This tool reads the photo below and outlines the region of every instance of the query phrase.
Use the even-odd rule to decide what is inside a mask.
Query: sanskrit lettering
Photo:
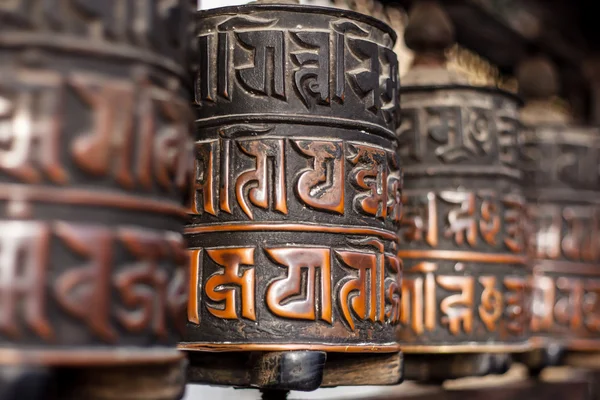
[[[273,208],[283,214],[287,214],[286,188],[284,162],[285,162],[284,143],[283,139],[268,139],[250,140],[238,141],[238,145],[242,152],[255,159],[255,168],[245,171],[237,178],[236,185],[236,195],[240,206],[246,215],[253,220],[253,213],[250,208],[249,202],[255,206],[265,209],[269,208],[269,201],[270,197],[269,193],[273,193],[274,201]],[[271,189],[269,186],[269,176],[274,176]],[[269,164],[271,164],[272,174],[268,175]],[[246,199],[246,191],[248,194],[248,199]]]
[[[219,138],[199,141],[195,143],[194,179],[192,184],[193,194],[190,209],[193,214],[207,220],[224,212],[239,218],[258,220],[265,218],[266,213],[273,213],[279,218],[295,218],[298,208],[339,215],[348,215],[353,213],[361,218],[368,217],[379,219],[398,227],[402,218],[402,200],[403,178],[398,154],[380,147],[333,139],[287,138],[270,134],[276,127],[271,126],[241,124],[219,128]],[[351,207],[348,203],[348,199],[352,199]]]
[[[50,229],[44,223],[7,221],[0,223],[2,235],[0,239],[0,257],[2,278],[0,282],[0,333],[14,339],[22,337],[24,329],[18,324],[19,300],[23,303],[23,319],[29,329],[41,338],[51,341],[54,337],[54,332],[46,315],[46,300],[47,290],[46,285],[50,239]]]
[[[501,277],[484,275],[478,277],[449,275],[441,272],[438,263],[423,261],[406,270],[403,278],[401,299],[402,309],[400,319],[401,326],[408,331],[426,338],[445,330],[453,336],[467,335],[474,338],[484,332],[478,326],[489,332],[506,331],[509,335],[517,336],[523,333],[527,321],[524,314],[526,303],[526,283],[524,277],[512,276]]]
[[[344,213],[344,200],[345,182],[343,148],[343,143],[340,141],[320,141],[298,140],[294,142],[299,151],[303,154],[312,158],[312,168],[302,171],[299,177],[296,188],[298,196],[306,204],[316,209],[333,211],[342,214]]]
[[[55,331],[47,314],[47,304],[55,302],[62,316],[56,318],[68,318],[79,325],[91,335],[106,343],[116,343],[125,334],[137,335],[144,333],[156,335],[161,341],[169,341],[170,327],[175,327],[184,307],[187,290],[183,273],[186,261],[183,239],[179,234],[129,228],[116,228],[60,222],[49,223],[12,221],[3,223],[3,234],[0,238],[0,259],[4,278],[0,287],[2,310],[0,314],[0,334],[17,340],[27,331],[46,341],[56,341]],[[70,260],[61,265],[51,264],[56,251]],[[55,280],[50,281],[49,268],[54,269]]]
[[[584,335],[596,334],[600,332],[600,306],[598,302],[598,294],[600,290],[600,284],[596,277],[583,274],[577,276],[571,275],[566,269],[562,276],[552,276],[536,275],[533,282],[534,298],[531,326],[533,332],[542,333],[567,332]]]
[[[266,299],[268,308],[275,314],[284,318],[313,320],[317,320],[317,310],[320,310],[320,319],[327,322],[332,323],[331,284],[331,259],[330,250],[325,248],[274,248],[265,250],[271,259],[280,265],[288,268],[287,277],[275,281],[269,285]],[[306,291],[306,297],[299,300],[292,300],[303,295],[304,287]],[[320,306],[315,303],[317,298],[321,299]]]
[[[438,243],[438,222],[436,196],[434,192],[429,192],[422,197],[403,195],[404,211],[401,222],[402,227],[401,232],[404,239],[408,242],[415,243],[424,242],[432,247],[436,247]],[[420,203],[424,198],[425,204]]]
[[[600,212],[598,208],[593,206],[575,206],[563,207],[547,204],[541,204],[531,208],[532,219],[535,225],[535,235],[534,242],[538,258],[555,260],[562,259],[578,262],[597,262],[600,258],[598,247],[600,236]]]
[[[92,121],[91,131],[82,131],[72,145],[73,159],[82,170],[93,176],[113,176],[120,185],[126,188],[141,186],[148,189],[152,188],[155,182],[165,189],[169,189],[169,181],[181,188],[186,184],[187,163],[185,138],[188,132],[190,116],[187,112],[187,105],[161,89],[151,86],[146,77],[141,78],[137,86],[127,81],[118,81],[87,74],[73,75],[71,84],[83,104],[89,111],[89,117]],[[136,138],[143,148],[134,153],[133,143]],[[163,121],[168,121],[163,125],[157,121],[157,115],[163,114]]]
[[[401,112],[401,125],[398,131],[401,154],[416,161],[423,160],[431,153],[444,163],[459,163],[465,160],[478,159],[487,159],[486,163],[503,164],[514,167],[516,155],[516,133],[515,122],[508,117],[494,114],[492,110],[478,107],[437,106],[420,108],[403,108]],[[487,160],[497,149],[500,153],[496,160]],[[502,134],[495,134],[499,129]]]
[[[286,62],[285,58],[286,50],[284,32],[277,30],[266,30],[262,31],[254,30],[245,32],[237,32],[237,37],[243,47],[251,52],[253,60],[251,65],[236,68],[236,75],[239,82],[251,93],[259,95],[269,95],[286,100],[285,82]],[[272,65],[272,70],[270,77],[267,68],[268,64]]]
[[[386,124],[395,124],[398,119],[398,63],[396,54],[391,48],[372,40],[370,32],[351,20],[338,20],[330,23],[330,30],[300,29],[296,26],[288,27],[284,21],[256,16],[242,15],[228,18],[217,24],[215,30],[203,30],[198,37],[199,70],[195,83],[196,103],[202,107],[223,100],[229,102],[235,96],[259,96],[269,100],[279,100],[278,104],[295,103],[293,96],[308,110],[318,110],[323,107],[332,107],[333,102],[341,104],[353,97],[373,116],[378,117]]]
[[[448,192],[440,192],[441,199],[446,202],[451,204],[455,204],[459,206],[450,210],[447,215],[447,223],[444,235],[447,239],[453,237],[456,244],[460,246],[467,243],[472,247],[477,244],[477,222],[475,213],[476,211],[476,199],[474,193],[464,192]]]
[[[199,289],[191,302],[192,312],[188,306],[188,320],[200,324],[201,306],[213,317],[230,320],[245,320],[261,322],[264,318],[256,309],[257,299],[263,299],[270,316],[278,319],[312,321],[331,325],[340,324],[353,331],[365,324],[399,324],[401,312],[402,261],[396,255],[395,247],[377,239],[360,239],[349,242],[357,249],[343,248],[288,246],[272,246],[266,243],[262,249],[251,247],[232,247],[197,249],[193,250],[190,276],[194,277],[192,286]],[[264,288],[257,283],[259,279],[266,280],[267,284]]]
[[[404,192],[403,196],[404,210],[401,221],[400,238],[408,243],[421,244],[431,248],[439,247],[443,243],[451,243],[456,247],[469,247],[474,248],[482,242],[491,248],[499,250],[508,250],[513,253],[522,254],[526,251],[526,213],[524,200],[521,196],[509,194],[501,196],[491,190],[482,190],[475,192],[449,191],[434,192],[413,190]]]
[[[387,218],[388,206],[388,168],[387,164],[388,158],[386,150],[365,145],[359,144],[352,144],[353,152],[348,158],[355,167],[351,172],[351,178],[354,184],[359,188],[366,191],[358,195],[354,199],[355,208],[368,215],[371,215],[383,219]]]
[[[329,32],[310,31],[306,32],[293,32],[291,37],[302,49],[291,53],[292,58],[298,67],[294,74],[294,82],[302,100],[307,107],[311,107],[311,100],[322,105],[329,105],[331,100],[330,91],[330,79],[329,64],[330,60],[329,39]]]
[[[53,73],[48,73],[42,76],[32,73],[26,73],[28,78],[27,82],[23,82],[24,87],[19,89],[10,82],[0,78],[0,144],[0,172],[5,173],[25,183],[33,183],[40,182],[45,176],[51,181],[62,185],[68,181],[68,175],[60,159],[59,146],[61,135],[61,129],[59,125],[53,122],[62,119],[61,113],[65,91],[64,82],[60,75]]]
[[[191,119],[187,104],[172,92],[158,87],[150,82],[146,72],[129,79],[117,79],[107,76],[76,71],[65,77],[54,72],[25,70],[16,77],[6,73],[0,80],[0,172],[25,183],[50,182],[56,184],[68,184],[80,179],[93,180],[112,179],[122,188],[148,191],[159,189],[164,192],[181,191],[186,186],[189,174],[189,144],[187,140]],[[81,108],[77,115],[63,113],[67,96],[72,96]],[[73,163],[84,175],[69,173],[65,167]],[[79,126],[73,135],[65,135],[65,129],[71,126]],[[68,148],[66,154],[59,153],[60,148]],[[88,121],[81,126],[75,119]],[[143,146],[136,151],[135,142]]]
[[[437,264],[429,262],[423,262],[416,265],[411,269],[406,271],[408,276],[403,278],[402,289],[402,305],[401,324],[410,326],[413,332],[420,335],[426,331],[433,331],[436,327],[437,304],[436,293],[436,284],[434,272],[437,270]],[[417,274],[421,274],[425,276],[412,277]]]
[[[373,113],[377,114],[381,107],[381,87],[380,83],[381,67],[379,60],[379,52],[378,45],[374,42],[357,38],[349,38],[348,45],[357,58],[364,62],[364,67],[362,66],[356,72],[349,72],[353,78],[352,82],[355,90],[366,103],[366,108]]]
[[[350,270],[357,270],[356,275],[352,274],[339,289],[339,301],[344,319],[352,331],[355,329],[354,317],[360,320],[368,320],[372,322],[385,322],[385,277],[387,265],[391,264],[395,270],[400,265],[395,254],[384,254],[383,243],[377,240],[368,240],[356,243],[366,246],[375,247],[380,252],[364,251],[335,251],[344,266]]]
[[[238,312],[242,317],[256,321],[255,298],[254,248],[227,248],[225,249],[206,249],[207,255],[222,269],[209,277],[206,282],[205,289],[207,298],[216,303],[212,304],[207,303],[207,307],[210,313],[217,317],[227,319],[238,319]]]

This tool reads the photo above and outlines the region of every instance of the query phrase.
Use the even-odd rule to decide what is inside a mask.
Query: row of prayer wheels
[[[447,49],[454,44],[453,25],[436,2],[424,0],[413,6],[403,39],[415,55],[412,68],[400,83],[395,31],[380,20],[348,10],[291,4],[253,4],[196,12],[188,0],[16,1],[0,2],[0,204],[0,399],[180,399],[186,382],[285,391],[349,385],[395,385],[405,379],[433,382],[505,372],[513,359],[524,362],[533,373],[556,363],[600,367],[600,133],[597,127],[575,125],[551,103],[559,87],[552,63],[540,57],[524,60],[517,73],[522,98],[494,87],[475,86],[445,66]]]

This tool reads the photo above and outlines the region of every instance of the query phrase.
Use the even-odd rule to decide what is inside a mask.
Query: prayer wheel
[[[445,52],[453,43],[454,30],[451,21],[436,1],[420,1],[411,9],[405,35],[405,44],[416,53],[412,68],[402,80],[401,93],[402,123],[397,132],[404,167],[403,214],[401,223],[399,255],[404,262],[399,339],[405,357],[406,379],[438,381],[466,376],[504,372],[510,361],[510,354],[524,351],[528,348],[527,287],[528,262],[525,231],[526,211],[522,188],[522,174],[518,168],[519,100],[512,94],[493,87],[470,86],[464,77],[447,69]]]
[[[287,390],[313,390],[320,386],[398,383],[401,377],[401,360],[395,334],[400,308],[401,262],[397,255],[402,179],[395,135],[398,119],[398,61],[393,49],[396,33],[381,21],[351,11],[290,4],[253,4],[198,12],[197,21],[199,69],[195,85],[197,112],[195,177],[190,222],[185,231],[191,251],[191,276],[187,331],[180,348],[189,351],[191,382]]]
[[[0,201],[3,210],[0,219],[0,374],[1,394],[11,393],[11,385],[18,385],[13,398],[102,399],[180,399],[185,384],[184,355],[175,347],[185,326],[187,298],[187,254],[182,233],[186,214],[184,202],[191,170],[193,116],[188,95],[186,70],[192,7],[187,1],[160,2],[155,0],[129,1],[0,1]]]
[[[600,212],[598,200],[600,193],[599,169],[600,165],[600,129],[573,123],[568,113],[556,105],[555,97],[559,87],[558,74],[551,61],[543,57],[531,57],[520,65],[518,73],[520,89],[527,102],[521,115],[525,126],[522,139],[521,163],[525,176],[525,192],[532,221],[535,256],[532,281],[533,290],[531,327],[533,351],[525,360],[534,371],[559,362],[564,354],[566,363],[600,366],[600,301],[600,248]]]

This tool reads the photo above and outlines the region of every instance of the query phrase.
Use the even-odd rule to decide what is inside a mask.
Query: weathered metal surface
[[[400,255],[404,259],[403,308],[399,338],[407,351],[424,352],[492,352],[523,348],[527,340],[527,322],[524,310],[527,263],[524,228],[525,204],[520,185],[521,174],[516,167],[518,122],[517,103],[513,97],[501,93],[460,86],[421,87],[402,87],[403,126],[398,130],[402,154],[405,161],[404,212],[402,222]]]
[[[188,1],[174,1],[166,5],[159,1],[18,1],[0,2],[0,204],[0,272],[0,364],[34,363],[55,366],[86,366],[181,362],[175,346],[184,322],[187,296],[186,251],[181,232],[186,212],[182,205],[190,170],[192,117],[185,85]]]
[[[532,333],[535,346],[543,346],[550,342],[559,343],[569,350],[580,351],[600,351],[600,305],[598,298],[600,287],[600,241],[600,210],[597,203],[600,190],[598,175],[600,163],[600,130],[595,128],[579,127],[568,124],[540,124],[527,127],[523,134],[523,166],[526,182],[526,194],[534,226],[536,258],[533,269],[533,300]]]
[[[598,208],[600,153],[600,129],[574,125],[569,114],[556,107],[554,98],[559,86],[558,74],[553,64],[544,57],[526,59],[520,66],[518,75],[520,87],[527,101],[522,113],[524,127],[521,140],[520,164],[525,176],[525,193],[532,222],[532,246],[535,258],[532,274],[532,318],[531,323],[533,352],[525,358],[526,365],[535,370],[567,360],[580,360],[587,357],[587,353],[600,352],[600,305],[597,298],[600,281],[600,255],[598,248],[600,208]],[[570,352],[582,352],[578,356]]]
[[[252,5],[199,12],[197,29],[200,52],[200,68],[196,85],[197,114],[196,173],[191,221],[186,231],[191,253],[191,291],[186,338],[180,347],[189,350],[224,351],[267,351],[312,350],[328,352],[399,352],[393,330],[399,319],[401,262],[397,256],[397,231],[401,210],[401,174],[394,134],[398,119],[397,59],[392,47],[396,38],[392,30],[380,21],[349,11],[293,5]]]
[[[522,175],[518,168],[518,98],[497,89],[466,85],[465,78],[446,68],[444,52],[453,42],[453,28],[440,7],[434,1],[415,5],[405,35],[407,45],[415,50],[415,63],[401,86],[402,123],[397,132],[405,171],[404,209],[400,232],[400,256],[404,262],[401,322],[398,336],[409,366],[431,362],[432,379],[457,378],[455,371],[477,370],[481,375],[495,371],[494,363],[476,353],[503,354],[523,351],[528,347],[527,292],[527,264],[525,202],[521,188]],[[428,356],[439,353],[471,353],[472,357],[460,355],[456,361]],[[442,364],[458,366],[454,368],[440,368]]]

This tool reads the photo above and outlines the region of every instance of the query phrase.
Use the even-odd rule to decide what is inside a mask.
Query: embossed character
[[[330,55],[329,32],[313,31],[292,32],[291,38],[304,49],[296,51],[291,53],[293,61],[297,64],[298,68],[294,72],[294,80],[295,86],[298,91],[303,102],[307,108],[312,108],[311,97],[316,104],[325,105],[330,105]]]
[[[22,311],[24,315],[24,321],[31,330],[44,340],[51,341],[54,337],[54,332],[45,314],[46,308],[46,282],[48,263],[48,255],[50,244],[50,228],[47,224],[36,222],[6,221],[0,223],[0,230],[4,233],[0,238],[0,333],[15,339],[22,335],[17,314],[21,308],[19,299],[22,301]]]
[[[249,92],[258,95],[270,95],[285,100],[286,98],[285,88],[286,68],[286,49],[283,31],[275,30],[264,30],[262,31],[254,30],[245,32],[237,32],[236,36],[245,48],[252,51],[253,57],[253,64],[249,66],[237,67],[236,74],[239,81]],[[270,69],[273,76],[269,76],[267,65],[272,62]]]
[[[219,165],[218,140],[209,140],[207,141],[200,141],[195,144],[195,160],[194,183],[194,192],[192,198],[192,203],[191,212],[194,214],[200,214],[206,212],[212,215],[217,215],[217,211],[215,205],[215,166]],[[202,206],[199,208],[198,193],[202,193]]]
[[[473,327],[474,284],[474,278],[466,276],[437,276],[437,283],[443,288],[450,291],[460,291],[460,294],[451,295],[443,299],[440,304],[441,311],[445,314],[442,318],[442,323],[448,326],[449,331],[454,335],[458,335],[463,331],[468,334],[472,333]]]
[[[216,317],[226,319],[238,319],[238,302],[241,303],[241,316],[252,321],[256,321],[255,296],[255,271],[254,267],[242,270],[242,265],[254,266],[254,248],[220,248],[216,249],[206,249],[206,253],[214,262],[224,269],[213,274],[206,280],[205,291],[207,298],[218,304],[206,304],[208,311]]]
[[[334,99],[341,104],[343,104],[346,96],[345,92],[346,74],[346,40],[347,36],[353,36],[366,37],[370,33],[351,20],[341,19],[331,23],[331,27],[335,31],[334,38],[334,89]]]
[[[331,273],[331,259],[330,250],[326,248],[289,248],[276,248],[264,249],[268,256],[280,265],[287,268],[287,276],[276,280],[269,284],[266,294],[266,301],[268,309],[279,317],[317,321],[317,310],[320,311],[319,319],[332,323]]]
[[[284,214],[288,213],[286,198],[285,166],[284,151],[284,141],[281,139],[246,139],[238,141],[239,148],[247,155],[254,158],[256,165],[255,169],[248,170],[244,172],[237,178],[236,187],[236,194],[239,205],[247,216],[253,220],[253,214],[246,199],[246,188],[250,187],[248,194],[248,198],[251,203],[256,206],[265,209],[269,207],[269,187],[268,161],[272,160],[273,181],[271,191],[272,189],[274,200],[274,209]]]
[[[484,289],[481,296],[481,303],[479,306],[479,316],[488,330],[493,333],[496,329],[496,324],[502,315],[503,311],[503,293],[496,288],[496,277],[483,276],[479,278],[479,282],[483,285]]]
[[[19,88],[13,86],[14,82],[8,83],[4,80],[12,78],[9,73],[0,78],[0,171],[18,179],[25,183],[36,183],[42,181],[46,177],[54,183],[63,184],[67,183],[69,178],[68,173],[61,164],[59,151],[62,128],[60,121],[65,92],[63,80],[58,74],[50,73],[40,74],[36,72],[25,70],[20,73],[20,78],[12,77],[15,81],[19,79],[25,87]]]
[[[339,301],[344,319],[351,329],[355,329],[351,310],[362,320],[369,320],[373,322],[385,322],[386,287],[385,278],[387,268],[385,264],[390,264],[391,268],[399,268],[400,262],[396,254],[389,254],[384,252],[384,244],[379,239],[367,239],[361,240],[354,240],[350,242],[356,245],[374,247],[378,252],[348,251],[338,250],[334,251],[344,265],[352,269],[358,270],[358,275],[345,280],[339,290]]]
[[[353,315],[354,314],[361,320],[369,320],[373,322],[377,321],[377,264],[378,266],[377,254],[370,252],[346,251],[336,251],[337,256],[341,259],[345,266],[357,271],[358,275],[346,281],[341,287],[339,293],[339,300],[343,318],[352,331],[356,330]]]
[[[149,328],[158,338],[167,338],[166,317],[167,291],[168,277],[165,271],[159,268],[158,263],[168,257],[170,249],[164,239],[162,234],[136,229],[129,229],[121,228],[118,233],[119,237],[129,252],[135,256],[135,261],[117,273],[114,279],[115,285],[121,296],[124,305],[134,309],[130,311],[124,308],[117,309],[117,320],[131,332],[139,332]]]
[[[368,215],[371,215],[381,219],[386,219],[388,210],[388,167],[387,152],[383,149],[361,144],[354,143],[350,145],[350,154],[347,156],[350,162],[355,166],[351,172],[351,181],[359,188],[368,190],[367,192],[356,195],[354,199],[354,204],[357,209]]]
[[[296,187],[296,191],[300,199],[306,204],[318,210],[324,210],[333,211],[340,214],[344,214],[344,200],[345,182],[343,150],[343,143],[340,141],[329,141],[295,140],[294,142],[300,152],[304,155],[312,158],[312,169],[306,169],[301,172],[298,179]]]
[[[407,193],[403,196],[404,211],[402,215],[401,226],[402,237],[409,243],[425,241],[430,247],[437,247],[438,243],[438,215],[436,199],[437,198],[434,192],[429,192],[422,196],[418,196]]]
[[[55,289],[56,299],[60,306],[73,316],[82,320],[88,325],[89,329],[105,342],[112,343],[118,340],[118,333],[111,325],[111,303],[112,283],[111,272],[113,265],[114,247],[114,237],[108,228],[97,226],[72,225],[67,223],[57,223],[55,229],[56,233],[73,253],[78,255],[86,260],[83,264],[68,270],[56,280]]]
[[[442,191],[438,196],[443,200],[451,204],[460,205],[460,208],[455,208],[448,212],[446,230],[444,234],[447,239],[453,237],[458,246],[462,246],[466,242],[471,246],[477,245],[477,221],[475,217],[476,201],[475,193],[464,192]]]
[[[356,38],[348,38],[348,45],[355,56],[361,61],[365,61],[368,67],[363,67],[349,73],[352,78],[353,88],[360,98],[365,100],[367,109],[374,114],[378,114],[381,107],[381,87],[380,83],[381,69],[381,64],[379,60],[379,47],[377,43],[367,40]]]
[[[434,331],[436,324],[436,312],[437,308],[436,299],[436,284],[434,272],[438,269],[437,264],[429,262],[421,262],[405,272],[408,274],[404,277],[402,285],[402,305],[401,322],[406,325],[410,324],[412,329],[415,334],[422,334],[426,331]]]

